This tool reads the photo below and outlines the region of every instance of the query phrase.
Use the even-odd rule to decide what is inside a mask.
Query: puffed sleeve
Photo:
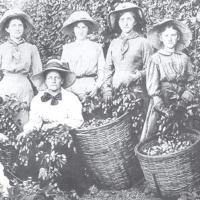
[[[32,59],[32,67],[31,65],[32,74],[34,75],[42,71],[42,64],[39,53],[38,48],[34,45],[33,44]]]
[[[39,95],[35,96],[31,102],[30,110],[29,115],[29,121],[25,124],[23,128],[26,133],[26,131],[30,132],[35,130],[39,130],[41,127],[43,123],[42,118],[41,118],[39,113],[40,113],[39,99],[38,96]]]
[[[0,71],[2,67],[2,45],[0,45]]]
[[[142,56],[143,66],[143,70],[140,72],[142,72],[142,76],[145,77],[146,75],[146,69],[148,61],[150,57],[153,53],[153,48],[150,44],[147,39],[144,39],[142,45],[143,43],[142,48]]]
[[[68,52],[67,54],[68,50],[68,46],[66,43],[63,47],[62,51],[61,60],[63,63],[68,63],[67,57],[68,59]]]
[[[99,55],[98,57],[98,61],[97,68],[98,66],[97,73],[97,78],[96,83],[99,89],[101,87],[104,81],[104,76],[105,64],[105,60],[102,47],[100,47]]]
[[[146,68],[146,83],[147,91],[150,97],[153,98],[154,102],[154,104],[161,103],[162,101],[161,96],[160,98],[161,93],[160,88],[160,75],[159,66],[153,58],[154,57],[150,57]]]
[[[112,88],[112,78],[114,71],[114,66],[112,58],[113,42],[114,41],[112,41],[108,49],[107,55],[106,58],[106,62],[104,74],[104,92],[107,93],[107,92],[110,93]]]
[[[72,106],[69,106],[65,117],[58,121],[62,124],[64,124],[72,128],[79,128],[83,123],[84,122],[82,114],[82,105],[80,101],[77,96],[72,93],[71,93],[68,98],[68,103]],[[70,102],[69,100],[70,98]]]
[[[189,83],[189,87],[185,87],[185,89],[183,93],[182,94],[181,98],[184,100],[189,101],[189,102],[193,100],[194,96],[194,92],[192,88],[191,86],[190,88],[191,83],[194,79],[194,72],[193,67],[195,66],[193,66],[189,57],[187,57],[186,70],[186,82]]]
[[[187,82],[193,81],[194,79],[194,67],[189,57],[187,59],[187,65],[185,66],[187,66],[186,70]]]

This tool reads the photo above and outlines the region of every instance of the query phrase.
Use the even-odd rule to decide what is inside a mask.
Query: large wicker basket
[[[133,133],[131,133],[131,116],[127,113],[111,123],[97,128],[83,130],[83,129],[76,130],[75,135],[75,141],[77,145],[78,150],[81,156],[83,161],[97,182],[101,187],[112,189],[122,189],[130,186],[133,182],[141,177],[142,173],[139,163],[135,155],[134,150],[137,140]]]
[[[180,192],[193,188],[200,180],[200,132],[196,130],[188,129],[183,130],[183,134],[187,137],[191,138],[195,142],[188,148],[178,152],[166,155],[160,156],[149,156],[142,153],[143,148],[150,146],[156,142],[155,138],[152,138],[136,146],[135,149],[136,154],[140,162],[145,178],[149,183],[153,190],[160,193],[161,195],[170,197],[173,196],[178,196]]]

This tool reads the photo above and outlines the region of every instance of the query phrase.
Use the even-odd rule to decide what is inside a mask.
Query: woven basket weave
[[[125,188],[129,186],[137,179],[141,177],[142,172],[137,159],[134,153],[134,148],[137,142],[135,137],[133,133],[131,133],[131,116],[127,113],[122,116],[111,123],[102,126],[97,128],[81,130],[82,129],[76,130],[75,135],[75,141],[77,145],[77,148],[81,156],[83,161],[87,167],[94,177],[98,184],[102,187],[112,189],[121,189]]]
[[[188,137],[195,142],[189,147],[185,149],[178,152],[166,155],[160,156],[149,156],[142,153],[144,151],[141,149],[151,146],[156,142],[155,138],[152,138],[136,146],[135,149],[136,154],[140,162],[145,178],[149,183],[153,190],[160,193],[164,196],[178,196],[182,191],[186,191],[194,187],[200,180],[200,132],[196,130],[189,130],[185,129],[182,134]]]

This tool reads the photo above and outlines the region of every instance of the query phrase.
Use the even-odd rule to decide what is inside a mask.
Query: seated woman
[[[157,123],[159,116],[159,112],[166,113],[170,118],[171,114],[167,108],[173,103],[172,101],[173,93],[170,91],[175,91],[180,97],[179,104],[183,106],[187,105],[187,103],[193,101],[193,93],[185,87],[188,82],[192,80],[193,69],[189,57],[182,52],[181,50],[189,45],[192,38],[192,34],[188,27],[180,22],[172,19],[169,19],[157,24],[156,24],[148,34],[149,41],[151,41],[155,48],[159,49],[149,60],[147,67],[146,76],[146,84],[148,93],[150,97],[150,102],[142,134],[140,141],[143,141],[154,134],[157,130]]]
[[[32,79],[36,84],[41,86],[44,85],[46,89],[44,91],[40,91],[33,99],[31,103],[30,118],[28,123],[24,125],[24,131],[18,135],[18,138],[25,136],[35,130],[41,130],[39,129],[46,130],[55,127],[59,124],[67,125],[71,128],[77,128],[81,126],[83,122],[82,111],[82,107],[81,103],[76,95],[71,92],[64,90],[70,86],[74,83],[76,78],[74,73],[63,67],[61,61],[53,59],[47,63],[45,68],[42,72],[37,74],[32,77]]]
[[[37,85],[45,85],[46,89],[44,91],[40,91],[33,99],[31,103],[30,118],[28,123],[24,125],[24,131],[18,135],[17,139],[20,140],[21,137],[25,137],[33,131],[36,130],[43,130],[45,131],[51,128],[57,127],[60,124],[65,125],[72,129],[77,128],[81,126],[83,122],[82,111],[82,107],[81,103],[76,95],[71,92],[64,90],[70,86],[74,83],[76,78],[75,74],[64,67],[61,61],[53,59],[47,63],[45,68],[42,72],[37,74],[32,77],[34,82],[37,82]],[[81,190],[85,190],[85,178],[83,175],[82,168],[83,168],[80,162],[80,159],[76,153],[76,155],[72,154],[68,161],[69,164],[63,167],[62,176],[59,177],[59,181],[63,184],[71,184],[66,186],[71,189],[75,187]],[[37,172],[33,172],[33,167],[30,168],[32,169],[31,173],[36,173],[32,176],[37,176]],[[20,172],[17,173],[20,174]]]

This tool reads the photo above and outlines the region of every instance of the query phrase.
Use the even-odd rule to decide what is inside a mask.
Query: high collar
[[[25,39],[23,38],[21,39],[17,42],[13,40],[10,38],[8,40],[9,43],[15,45],[13,46],[17,46],[23,43],[25,43]]]
[[[57,93],[53,93],[47,89],[46,89],[45,93],[46,92],[52,95],[52,96],[56,96],[57,94],[62,93],[62,86],[61,88]]]
[[[120,36],[121,39],[128,38],[133,39],[139,37],[139,34],[136,32],[132,32],[126,35],[123,34],[123,32]]]
[[[75,40],[74,42],[78,44],[80,43],[84,43],[89,41],[89,39],[87,38],[83,40]]]
[[[174,52],[167,51],[163,49],[161,49],[157,52],[163,55],[170,56],[173,54],[177,54],[181,55],[182,53],[182,52],[178,50],[172,51]]]

